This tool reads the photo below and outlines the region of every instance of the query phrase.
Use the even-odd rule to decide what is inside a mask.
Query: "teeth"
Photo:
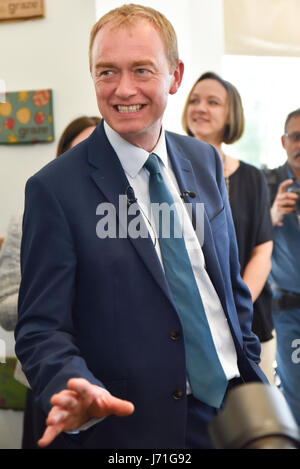
[[[124,113],[136,112],[139,111],[142,107],[142,105],[132,105],[130,106],[118,105],[117,108],[119,112]]]

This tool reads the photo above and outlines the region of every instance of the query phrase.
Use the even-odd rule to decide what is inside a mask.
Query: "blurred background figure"
[[[206,72],[200,76],[192,88],[185,103],[182,119],[183,128],[188,135],[211,144],[217,148],[222,161],[223,171],[237,237],[242,277],[250,291],[254,305],[254,311],[252,328],[262,344],[261,367],[272,385],[274,378],[273,362],[274,358],[274,350],[273,325],[271,311],[271,293],[266,281],[271,269],[272,240],[273,232],[269,209],[270,205],[267,186],[263,172],[255,167],[244,162],[233,158],[223,151],[222,144],[232,144],[242,137],[244,129],[244,114],[241,98],[236,88],[229,82],[224,80],[214,72]]]
[[[288,114],[285,122],[284,133],[280,139],[287,156],[286,162],[281,166],[277,168],[266,170],[266,174],[270,192],[272,221],[274,226],[274,248],[272,258],[272,269],[269,280],[272,290],[273,297],[272,310],[277,340],[276,357],[278,374],[280,378],[282,391],[290,407],[299,426],[300,426],[300,248],[299,243],[300,237],[300,113],[300,108]]]
[[[89,137],[99,123],[101,119],[98,117],[81,116],[74,120],[66,127],[61,136],[58,143],[56,156],[60,156],[60,155],[84,140]]]
[[[17,321],[18,301],[18,294],[21,277],[20,270],[20,250],[22,231],[22,214],[17,214],[11,218],[6,235],[0,253],[0,326],[9,331],[14,330]],[[46,417],[42,412],[35,404],[32,392],[29,388],[27,380],[21,370],[18,361],[15,373],[15,378],[23,384],[28,387],[24,415],[22,449],[37,449],[38,447],[36,443],[43,433],[45,429],[45,421]],[[64,130],[59,140],[56,156],[57,157],[87,138],[94,130],[101,119],[97,117],[81,116],[72,121]],[[52,448],[59,448],[59,439],[58,442],[54,442]]]

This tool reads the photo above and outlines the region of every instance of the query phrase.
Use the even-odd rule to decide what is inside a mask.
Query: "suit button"
[[[178,340],[180,337],[180,332],[176,330],[172,330],[170,333],[170,336],[172,340]]]
[[[183,395],[183,392],[179,390],[175,390],[172,395],[175,400],[179,400],[182,399]]]

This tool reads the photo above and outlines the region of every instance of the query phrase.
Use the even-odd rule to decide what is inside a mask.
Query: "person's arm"
[[[273,228],[270,213],[270,201],[269,192],[266,179],[263,172],[259,170],[255,179],[256,187],[251,197],[255,206],[255,218],[252,222],[254,240],[254,247],[250,254],[250,258],[243,270],[242,276],[251,293],[253,303],[256,301],[264,287],[272,267],[273,233]]]
[[[260,294],[264,286],[269,274],[271,270],[271,258],[273,246],[273,241],[268,241],[257,246],[253,249],[251,257],[244,270],[243,277],[242,277],[249,289],[251,294],[253,303],[254,303]]]
[[[271,215],[273,226],[282,226],[285,215],[293,212],[295,208],[295,204],[298,197],[298,195],[292,192],[286,192],[287,188],[294,182],[292,179],[289,179],[284,181],[280,184],[274,201],[271,208]]]
[[[20,254],[21,232],[21,217],[15,217],[11,218],[7,231],[0,253],[0,326],[9,331],[14,330],[17,320],[17,310],[19,286],[21,277],[20,270]]]
[[[77,258],[71,230],[60,202],[46,182],[35,175],[28,181],[26,188],[25,207],[21,253],[21,261],[22,277],[19,296],[19,319],[15,330],[16,344],[16,353],[31,386],[38,404],[48,416],[46,432],[39,445],[46,446],[62,431],[76,430],[93,417],[102,417],[112,413],[119,415],[132,413],[134,406],[114,397],[106,390],[104,385],[89,369],[86,362],[82,356],[76,340],[76,332],[72,313],[75,291],[75,281],[77,269]]]

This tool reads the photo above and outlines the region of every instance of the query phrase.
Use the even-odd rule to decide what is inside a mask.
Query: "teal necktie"
[[[157,230],[162,259],[165,273],[182,326],[184,336],[187,373],[193,395],[203,402],[217,408],[221,406],[228,383],[217,354],[191,264],[183,236],[178,235],[181,229],[178,214],[175,207],[173,198],[164,181],[156,155],[152,152],[144,166],[149,172],[149,188],[151,204],[160,204],[167,203],[169,207],[173,206],[168,216],[164,220],[163,211],[154,210],[154,219]],[[170,223],[170,230],[166,230],[165,222]],[[164,235],[169,232],[168,236]]]

